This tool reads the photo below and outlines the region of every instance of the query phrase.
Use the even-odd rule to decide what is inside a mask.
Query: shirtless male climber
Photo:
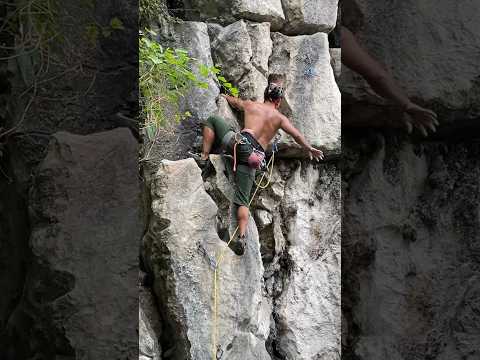
[[[206,120],[203,130],[203,148],[199,163],[201,167],[206,166],[212,146],[219,147],[227,153],[236,156],[236,166],[234,178],[235,186],[234,203],[238,206],[237,217],[239,229],[239,237],[232,241],[233,250],[238,255],[243,255],[246,244],[246,228],[248,223],[250,195],[255,179],[256,170],[260,168],[265,156],[265,150],[280,128],[287,133],[308,152],[310,159],[318,161],[323,158],[323,152],[312,147],[298,130],[292,124],[289,119],[278,111],[284,92],[280,81],[270,80],[265,92],[263,103],[254,101],[244,100],[222,94],[230,105],[244,112],[244,129],[238,133],[219,116],[211,116]]]

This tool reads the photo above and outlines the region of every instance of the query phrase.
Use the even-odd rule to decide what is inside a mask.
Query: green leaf
[[[199,71],[201,76],[205,78],[209,76],[209,69],[206,65],[202,64],[200,64],[199,67]]]
[[[228,89],[231,89],[233,87],[232,84],[227,82],[228,83],[224,83],[223,86]]]
[[[115,30],[122,30],[124,29],[123,22],[117,17],[115,17],[110,20],[110,27]]]
[[[208,83],[204,82],[200,82],[198,83],[198,87],[199,87],[203,89],[208,89],[209,86]]]
[[[185,75],[189,80],[193,81],[196,81],[197,80],[195,74],[191,73],[193,72],[188,71],[188,73],[187,71]]]
[[[225,83],[228,81],[222,76],[218,76],[217,79],[222,82]]]
[[[149,140],[153,141],[155,138],[157,128],[155,123],[151,123],[147,125],[146,124],[146,129],[147,135],[149,139]]]

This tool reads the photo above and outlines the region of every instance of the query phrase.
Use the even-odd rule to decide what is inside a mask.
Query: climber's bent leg
[[[244,236],[245,234],[248,221],[248,208],[250,204],[250,194],[254,183],[255,177],[255,169],[252,169],[246,165],[242,164],[239,164],[236,171],[235,176],[235,187],[234,202],[238,207],[237,217],[240,233],[239,231],[240,236]]]
[[[231,242],[231,248],[236,254],[240,256],[244,254],[246,243],[245,237],[248,224],[249,216],[250,194],[255,178],[255,170],[243,164],[239,164],[235,173],[235,186],[234,203],[237,207],[237,213],[238,233],[236,239]]]
[[[242,239],[245,236],[248,223],[249,214],[249,210],[247,206],[242,205],[238,207],[237,216],[238,223],[239,229],[239,235]]]
[[[220,148],[224,142],[224,138],[230,138],[233,133],[234,135],[234,129],[222,118],[218,116],[211,116],[204,122],[203,136],[203,140],[202,159],[206,160],[208,157],[213,147]]]
[[[230,245],[231,249],[238,255],[240,256],[244,254],[246,243],[245,237],[248,224],[250,200],[250,195],[255,179],[255,175],[256,171],[243,163],[240,163],[237,167],[235,174],[235,190],[233,202],[237,207],[237,223],[239,232],[235,238],[231,240]],[[238,156],[243,160],[243,152],[242,145],[238,145]]]
[[[215,140],[215,132],[210,127],[206,126],[204,126],[203,131],[203,142],[201,158],[203,160],[207,160]]]

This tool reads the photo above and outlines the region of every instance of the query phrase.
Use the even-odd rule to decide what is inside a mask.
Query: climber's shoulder
[[[281,123],[288,122],[289,122],[289,120],[286,116],[276,109],[274,111],[274,115],[275,119]]]
[[[246,99],[248,100],[242,100],[243,106],[245,109],[249,108],[251,109],[256,107],[258,103],[254,101]]]

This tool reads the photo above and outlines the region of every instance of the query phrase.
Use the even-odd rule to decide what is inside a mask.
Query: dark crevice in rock
[[[185,3],[181,0],[167,0],[167,5],[168,11],[171,16],[183,19],[186,19],[186,12],[190,10],[185,8]]]
[[[282,326],[279,321],[276,308],[277,306],[277,301],[288,284],[288,280],[292,271],[293,263],[290,258],[288,253],[286,250],[280,255],[279,260],[280,268],[273,274],[273,288],[272,286],[273,293],[269,294],[272,299],[273,307],[271,316],[270,333],[266,343],[266,347],[269,354],[272,358],[272,360],[286,360],[286,357],[281,350],[279,346],[280,337],[282,333]]]

